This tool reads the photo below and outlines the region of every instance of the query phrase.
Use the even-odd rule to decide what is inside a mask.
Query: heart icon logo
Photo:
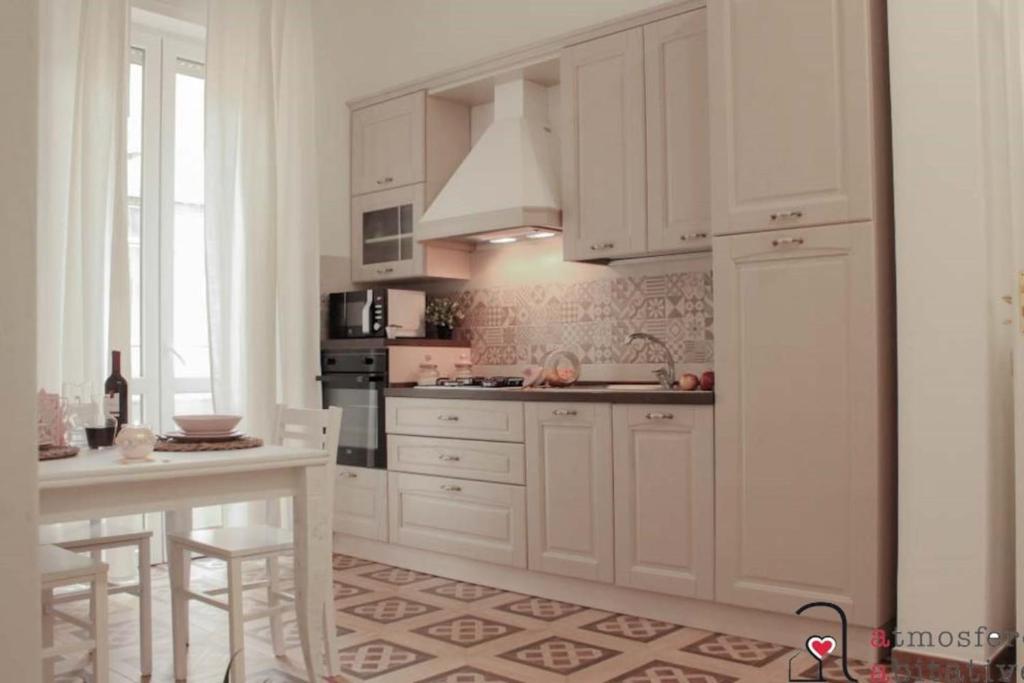
[[[830,636],[819,636],[815,635],[807,639],[806,644],[806,648],[810,654],[819,660],[823,660],[827,656],[835,650],[837,644],[835,639]]]

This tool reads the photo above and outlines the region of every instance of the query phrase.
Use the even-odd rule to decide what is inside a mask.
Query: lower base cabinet
[[[390,541],[396,544],[510,566],[523,568],[527,567],[526,530],[526,495],[522,486],[481,482],[435,476],[390,472],[388,485]]]
[[[713,408],[708,406],[654,405],[617,405],[613,407],[615,546],[615,583],[621,586],[687,597],[712,599],[714,591],[714,481]]]
[[[387,474],[386,470],[339,466],[336,475],[334,499],[333,531],[384,542],[388,541],[387,510]]]

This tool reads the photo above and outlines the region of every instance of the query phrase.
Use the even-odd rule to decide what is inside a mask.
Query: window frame
[[[160,430],[172,429],[176,393],[211,393],[211,377],[174,377],[174,260],[175,216],[174,178],[175,166],[175,94],[178,59],[205,64],[205,46],[201,40],[133,22],[131,36],[131,49],[143,51],[141,222],[140,232],[142,244],[140,254],[141,288],[140,305],[141,319],[140,368],[133,367],[130,389],[132,394],[141,396],[144,420]]]

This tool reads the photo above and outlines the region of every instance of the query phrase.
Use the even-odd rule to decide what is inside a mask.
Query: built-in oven
[[[338,464],[386,469],[387,462],[384,417],[384,390],[387,384],[388,372],[387,349],[381,348],[353,350],[323,350],[321,356],[321,382],[324,408],[335,406],[343,409],[341,432],[337,456]]]

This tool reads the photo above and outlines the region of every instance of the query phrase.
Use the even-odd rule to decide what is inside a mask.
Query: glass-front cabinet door
[[[377,281],[413,277],[423,274],[423,247],[414,240],[414,228],[423,212],[424,194],[423,183],[409,186],[352,197],[352,225],[353,281]]]

